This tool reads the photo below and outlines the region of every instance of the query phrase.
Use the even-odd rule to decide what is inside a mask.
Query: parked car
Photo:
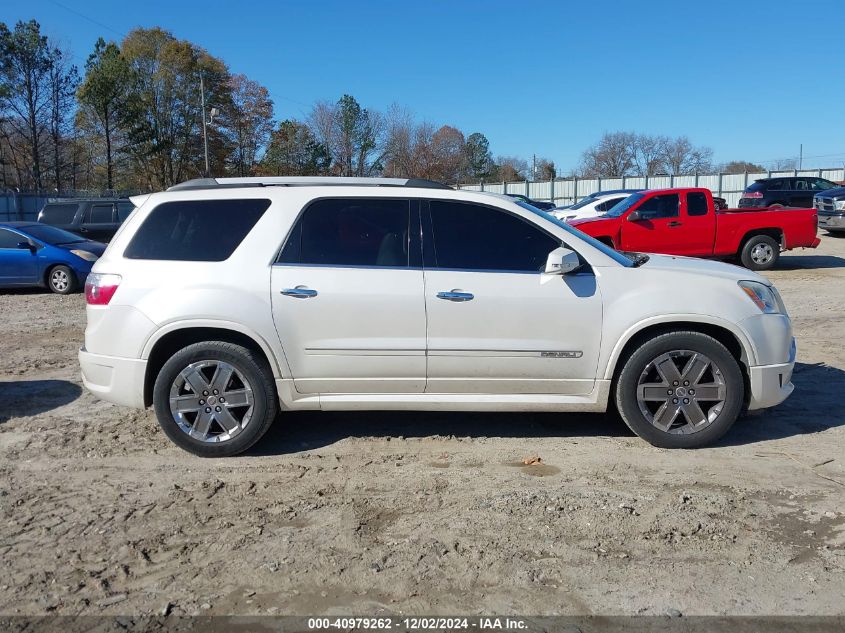
[[[691,448],[711,443],[726,433],[744,407],[753,410],[777,405],[791,393],[795,349],[790,319],[772,283],[755,273],[718,262],[662,256],[625,255],[519,200],[450,188],[423,180],[313,178],[205,178],[133,200],[138,208],[95,265],[86,285],[88,327],[79,357],[84,384],[95,396],[124,406],[154,407],[161,429],[180,447],[199,456],[233,455],[249,448],[263,435],[280,410],[605,411],[612,401],[630,428],[655,446]]]
[[[534,200],[520,194],[508,193],[504,195],[506,195],[531,205],[539,209],[544,210],[549,210],[555,207],[554,203],[550,202]]]
[[[602,193],[597,195],[585,198],[578,203],[564,209],[554,209],[548,212],[560,219],[566,221],[577,219],[592,218],[602,215],[611,209],[618,203],[626,199],[629,194],[623,193]]]
[[[817,237],[817,215],[814,209],[769,210],[751,211],[725,210],[715,211],[711,190],[700,188],[675,188],[649,191],[632,195],[600,218],[572,221],[575,227],[619,250],[700,257],[739,258],[743,266],[752,270],[767,270],[775,265],[781,251],[802,247],[814,248],[821,242]]]
[[[616,189],[614,190],[598,191],[588,194],[575,203],[568,205],[562,205],[555,208],[558,210],[562,210],[572,208],[574,204],[578,204],[587,200],[591,200],[598,196],[614,194],[624,194],[628,195],[642,191],[644,189]]]
[[[738,208],[757,207],[769,207],[773,208],[786,207],[795,207],[806,208],[812,206],[814,194],[818,192],[836,188],[838,185],[824,178],[800,176],[802,177],[780,177],[761,179],[757,180],[746,188],[738,204]]]
[[[0,287],[7,288],[15,287],[42,286],[57,294],[68,294],[82,287],[93,264],[105,250],[105,244],[82,239],[76,235],[50,226],[29,222],[1,222],[0,227]]]
[[[814,197],[814,205],[818,213],[818,223],[820,228],[824,228],[831,233],[838,233],[845,232],[845,186],[838,187],[821,193],[817,193]]]
[[[60,201],[48,202],[40,211],[37,218],[38,222],[50,225],[76,234],[87,239],[109,242],[120,226],[134,209],[134,205],[127,199],[70,199]]]

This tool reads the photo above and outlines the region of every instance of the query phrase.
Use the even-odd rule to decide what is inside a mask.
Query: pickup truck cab
[[[572,226],[620,251],[657,253],[698,257],[739,258],[743,266],[752,270],[767,270],[775,265],[781,251],[802,247],[815,248],[821,241],[816,237],[818,217],[815,209],[731,209],[715,210],[712,192],[703,188],[674,188],[635,193],[600,218],[571,221]]]

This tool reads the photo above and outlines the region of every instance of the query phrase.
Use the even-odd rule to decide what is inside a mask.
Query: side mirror
[[[548,256],[544,272],[548,274],[560,274],[562,275],[572,273],[581,267],[581,262],[579,256],[573,251],[565,247],[559,247],[551,252]]]
[[[22,241],[17,243],[17,248],[20,249],[24,249],[29,250],[29,251],[34,253],[36,249],[34,245],[31,243],[27,241]]]
[[[641,217],[638,211],[634,211],[628,215],[627,220],[630,221],[637,221],[641,220]]]

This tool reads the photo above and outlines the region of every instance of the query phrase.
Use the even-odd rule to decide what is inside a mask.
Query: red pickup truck
[[[713,193],[703,188],[673,188],[635,193],[615,206],[606,214],[597,218],[573,220],[571,225],[621,251],[671,254],[697,257],[738,258],[745,267],[754,270],[766,270],[774,267],[781,251],[801,247],[815,248],[821,241],[816,237],[818,216],[814,209],[714,209]]]

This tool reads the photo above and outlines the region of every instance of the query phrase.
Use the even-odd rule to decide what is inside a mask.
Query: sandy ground
[[[173,447],[159,430],[153,415],[101,403],[81,389],[75,353],[82,340],[85,300],[79,295],[64,298],[35,291],[0,292],[0,614],[411,614],[664,614],[669,608],[692,614],[845,614],[845,349],[845,239],[824,237],[820,249],[786,256],[772,274],[794,319],[799,348],[795,395],[778,408],[742,419],[718,447],[686,452],[655,449],[633,436],[616,417],[599,415],[301,413],[282,416],[253,453],[237,458],[213,461],[197,459]],[[521,467],[523,457],[540,455],[542,465]]]

